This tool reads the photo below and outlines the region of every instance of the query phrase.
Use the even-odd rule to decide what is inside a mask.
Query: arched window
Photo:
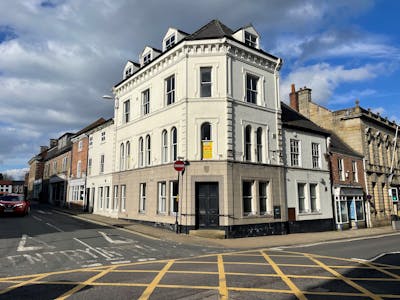
[[[201,158],[204,159],[212,159],[212,146],[211,135],[212,135],[211,128],[211,124],[208,122],[206,122],[201,125],[201,154]]]
[[[168,162],[168,135],[166,130],[163,130],[162,133],[162,162],[164,163]]]
[[[201,124],[201,140],[203,141],[207,140],[211,140],[211,124],[208,122]]]
[[[245,160],[247,161],[251,161],[251,126],[249,125],[247,125],[245,129]]]
[[[141,136],[139,139],[139,166],[142,167],[144,166],[144,146],[143,139]]]
[[[120,145],[120,171],[123,171],[124,170],[125,162],[125,158],[124,145],[122,142]]]
[[[128,140],[126,143],[126,169],[130,169],[130,168],[131,152],[130,154],[131,150],[130,143]]]
[[[174,126],[171,130],[171,157],[172,161],[178,160],[177,159],[177,130]]]
[[[262,129],[260,126],[257,130],[256,134],[257,150],[257,162],[261,163],[263,161],[262,152]]]
[[[146,138],[146,165],[150,165],[151,163],[151,140],[149,135],[147,135]]]

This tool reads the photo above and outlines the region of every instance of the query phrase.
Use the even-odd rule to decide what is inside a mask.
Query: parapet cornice
[[[222,38],[218,39],[202,40],[190,41],[186,41],[172,49],[175,51],[169,51],[162,54],[153,61],[123,82],[119,85],[113,88],[113,92],[117,97],[126,92],[129,91],[145,81],[158,74],[170,66],[189,56],[207,56],[228,55],[237,59],[274,73],[280,66],[278,61],[274,61],[269,57],[232,41],[226,38]]]

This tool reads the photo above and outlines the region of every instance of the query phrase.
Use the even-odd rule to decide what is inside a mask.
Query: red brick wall
[[[88,137],[81,139],[82,143],[82,149],[80,152],[79,149],[78,151],[79,141],[74,142],[72,148],[72,165],[71,167],[72,177],[76,178],[77,176],[77,164],[80,159],[81,163],[81,175],[82,177],[82,173],[87,173],[87,166],[88,146]]]
[[[362,159],[352,157],[337,153],[332,153],[331,157],[330,155],[331,171],[333,184],[354,185],[361,185],[365,189],[364,171]],[[343,168],[346,174],[348,171],[348,176],[345,176],[344,181],[340,180],[338,165],[338,160],[343,158]],[[358,182],[355,182],[353,177],[352,166],[352,161],[356,161],[357,165]]]

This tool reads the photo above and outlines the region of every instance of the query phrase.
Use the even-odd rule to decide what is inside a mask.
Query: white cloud
[[[10,177],[14,180],[23,180],[25,179],[25,175],[28,171],[29,173],[29,168],[22,168],[20,169],[11,169],[2,171],[2,174],[8,175]]]
[[[336,88],[342,83],[362,81],[374,78],[384,71],[384,64],[370,65],[368,64],[359,68],[346,69],[343,65],[335,66],[325,63],[322,63],[296,69],[283,79],[280,92],[283,99],[287,101],[290,91],[290,87],[293,82],[298,88],[305,86],[312,88],[313,97],[313,101],[323,104],[327,104],[329,100],[331,100]]]

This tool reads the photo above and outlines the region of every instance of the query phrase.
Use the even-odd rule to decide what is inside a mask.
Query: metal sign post
[[[179,203],[180,193],[180,184],[179,180],[180,176],[179,176],[181,171],[182,172],[185,168],[185,166],[184,161],[178,160],[174,162],[174,168],[178,173],[178,192],[176,200],[176,205],[175,214],[176,212],[175,219],[175,226],[176,234],[180,233],[179,232],[178,227],[179,224],[178,223]]]

